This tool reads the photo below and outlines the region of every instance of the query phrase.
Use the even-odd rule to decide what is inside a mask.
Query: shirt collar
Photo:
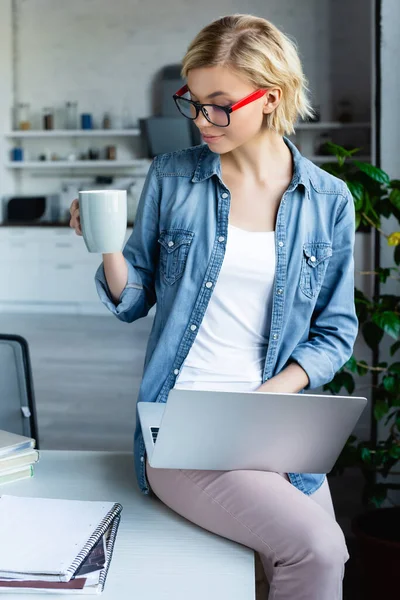
[[[211,151],[206,144],[200,154],[192,180],[192,182],[201,182],[216,174],[222,182],[220,155]],[[291,151],[293,159],[293,177],[288,189],[289,190],[295,189],[301,183],[305,188],[309,189],[310,183],[310,177],[307,166],[306,160],[297,148],[287,137],[283,136],[285,142]]]

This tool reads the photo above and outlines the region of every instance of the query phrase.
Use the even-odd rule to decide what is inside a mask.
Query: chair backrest
[[[16,335],[0,334],[0,429],[35,438],[36,446],[39,447],[37,420],[29,349],[27,341],[23,337]]]

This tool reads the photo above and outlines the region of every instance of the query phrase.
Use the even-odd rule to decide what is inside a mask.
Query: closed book
[[[0,485],[1,485],[32,477],[34,473],[32,465],[28,465],[14,470],[10,470],[4,473],[0,473]]]
[[[56,581],[64,582],[69,581],[78,573],[83,564],[102,537],[110,530],[110,539],[109,554],[111,554],[122,508],[120,504],[111,502],[56,499],[1,495],[0,500],[0,529],[1,533],[0,556],[0,579]],[[104,582],[109,563],[103,570],[105,574],[100,581],[100,587]]]
[[[30,450],[25,452],[4,456],[0,456],[0,476],[6,472],[12,470],[36,463],[39,459],[39,452],[36,450]]]
[[[0,457],[13,454],[13,453],[22,452],[36,447],[36,441],[32,438],[2,430],[0,430]]]

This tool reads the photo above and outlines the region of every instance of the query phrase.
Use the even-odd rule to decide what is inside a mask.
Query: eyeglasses
[[[176,106],[182,115],[187,118],[193,120],[197,119],[200,111],[209,122],[214,125],[220,127],[227,127],[230,123],[230,114],[242,107],[262,97],[266,92],[266,90],[256,90],[241,100],[230,106],[222,106],[214,104],[202,104],[188,98],[184,98],[184,95],[189,93],[188,85],[185,85],[173,95]]]

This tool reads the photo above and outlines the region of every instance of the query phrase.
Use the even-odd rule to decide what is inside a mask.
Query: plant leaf
[[[357,361],[353,354],[344,366],[349,370],[354,373],[357,373],[358,371]]]
[[[392,204],[399,210],[400,210],[400,189],[392,189],[391,193],[390,191],[389,199]]]
[[[400,348],[400,341],[395,342],[390,348],[390,355],[393,356]]]
[[[390,179],[387,173],[375,166],[369,163],[364,162],[354,161],[354,163],[360,170],[366,174],[372,179],[377,182],[386,185],[390,185]]]
[[[358,211],[362,210],[363,206],[364,192],[364,186],[358,181],[346,181],[347,186],[352,194],[355,205],[355,210]]]
[[[384,218],[389,218],[391,215],[393,211],[392,210],[393,207],[388,198],[384,199],[382,199],[379,204],[379,209],[380,215],[386,217]]]
[[[369,347],[373,350],[378,346],[383,337],[384,333],[383,329],[375,323],[371,321],[365,323],[362,327],[362,333],[364,337],[365,341]]]
[[[389,408],[388,404],[384,401],[379,400],[375,403],[374,410],[374,415],[376,420],[378,421],[389,412]]]
[[[400,375],[400,362],[395,362],[397,363],[393,363],[388,369],[388,370],[390,373],[394,373],[398,375]]]
[[[369,371],[367,363],[363,360],[360,360],[358,366],[358,374],[361,376],[366,375]],[[365,367],[364,367],[360,365],[365,365]]]
[[[400,245],[399,245],[395,247],[394,256],[394,258],[396,265],[400,265]]]
[[[392,337],[397,341],[400,336],[400,319],[397,314],[393,311],[385,311],[371,314],[373,322],[385,331],[388,335]]]
[[[360,149],[357,149],[359,148],[350,151],[345,149],[344,147],[333,143],[334,142],[326,142],[325,147],[330,153],[334,155],[338,158],[340,157],[343,158],[351,156]]]
[[[396,459],[400,459],[400,446],[392,446],[392,447],[389,451],[389,455],[394,458]]]
[[[355,383],[353,377],[348,373],[344,372],[343,371],[341,381],[342,379],[342,384],[350,395],[354,392],[355,387]]]
[[[365,462],[370,463],[371,461],[371,454],[369,448],[363,447],[361,450],[361,459]]]
[[[388,375],[384,377],[382,381],[384,388],[388,391],[392,393],[395,393],[396,389],[398,386],[398,382],[396,377],[391,375]]]

